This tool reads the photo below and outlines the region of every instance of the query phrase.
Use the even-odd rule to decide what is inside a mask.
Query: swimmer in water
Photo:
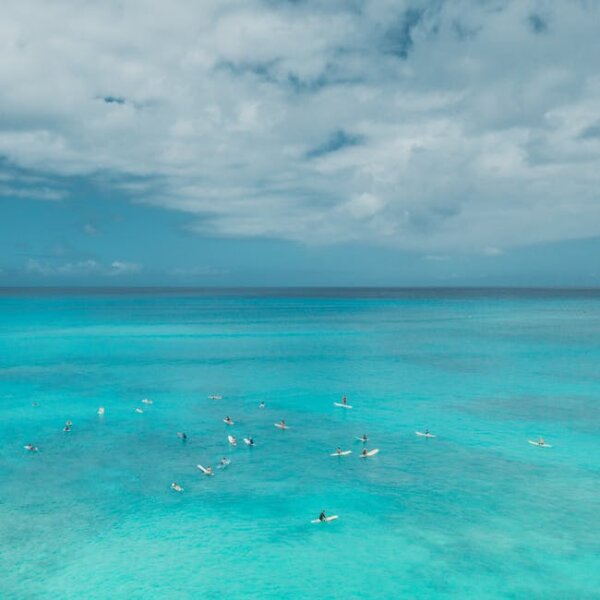
[[[187,439],[187,434],[184,432],[177,432],[177,437],[181,439],[182,441],[186,441]]]
[[[368,440],[366,433],[365,435],[364,433],[360,440],[361,441],[364,443],[366,443]]]
[[[225,457],[223,457],[220,462],[221,467],[222,466],[225,466],[229,464],[230,460]]]
[[[182,492],[183,490],[183,488],[178,484],[174,482],[171,485],[171,489],[175,490],[173,491]]]
[[[225,423],[229,425],[233,425],[233,422],[229,416],[226,416],[225,420],[224,418]]]
[[[31,443],[28,443],[25,447],[25,449],[29,451],[35,452],[39,449]]]
[[[263,401],[261,401],[259,405],[259,408],[264,409],[266,406],[265,402]]]

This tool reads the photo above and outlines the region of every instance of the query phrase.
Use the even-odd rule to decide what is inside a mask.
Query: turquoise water
[[[597,598],[600,585],[600,476],[600,293],[423,291],[160,293],[4,292],[0,293],[0,591],[1,599],[198,598],[570,598]],[[360,461],[355,437],[365,431],[380,454]],[[196,463],[216,465],[222,455],[231,458],[230,466],[209,479],[196,469]],[[256,448],[228,447],[227,434],[255,436]],[[332,524],[309,524],[322,509],[341,518]],[[345,392],[354,408],[346,411],[332,406]],[[339,445],[354,450],[346,459],[328,456]],[[526,443],[542,434],[553,448],[539,448]],[[413,432],[426,427],[439,436],[435,439],[418,438]],[[281,432],[272,425],[283,417],[292,428]],[[70,434],[61,431],[66,418],[75,423]],[[181,495],[169,489],[174,480],[186,489]],[[41,449],[35,454],[22,449],[30,441]],[[226,414],[237,423],[230,429],[221,421]],[[176,438],[176,431],[188,432],[187,444]],[[139,403],[145,396],[155,401],[150,407]],[[107,409],[103,419],[95,413],[100,405]],[[223,394],[223,400],[208,400],[209,394]]]

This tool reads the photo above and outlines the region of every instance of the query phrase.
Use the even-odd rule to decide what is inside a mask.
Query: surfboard
[[[338,519],[340,517],[337,515],[333,515],[328,517],[327,517],[323,520],[317,519],[311,520],[311,523],[316,524],[321,523],[325,523],[333,521]]]
[[[373,456],[379,453],[379,449],[374,449],[370,451],[369,451],[365,454],[359,454],[360,458],[365,458]]]
[[[153,404],[153,401],[151,399],[145,398],[140,401],[143,403],[149,405]]]
[[[284,425],[280,423],[275,423],[274,426],[280,429],[288,429],[291,428],[287,425]]]
[[[231,426],[235,424],[234,423],[232,420],[228,421],[225,419],[223,419],[223,422],[226,424]]]
[[[339,453],[336,452],[329,455],[334,457],[337,456],[346,456],[352,453],[351,449],[346,451],[343,451]]]
[[[228,439],[229,443],[234,446],[238,445],[237,444],[237,442],[236,438],[230,435],[229,434]]]
[[[363,443],[365,443],[368,441],[366,440],[361,437],[356,437],[355,439]]]
[[[243,438],[244,443],[249,446],[255,446],[256,444],[251,442],[250,439],[246,438]]]
[[[138,408],[135,409],[136,412],[142,414],[144,412],[143,409],[142,409],[138,407]]]
[[[530,440],[528,440],[529,443],[540,447],[551,448],[552,446],[552,445],[545,443],[542,444],[542,443],[536,441]]]
[[[429,438],[435,438],[436,436],[436,435],[429,433],[422,432],[418,431],[415,431],[416,435],[419,436]]]
[[[336,402],[333,402],[334,406],[347,409],[351,409],[354,408],[350,405]]]
[[[103,416],[105,414],[105,410],[104,407],[99,407],[97,411],[97,413],[99,416]]]
[[[178,484],[174,483],[171,484],[171,489],[178,492],[183,492],[184,490],[184,488]]]
[[[230,463],[231,461],[228,459],[225,460],[227,461],[223,463],[219,463],[219,466],[218,464],[217,468],[222,469],[226,468]]]
[[[222,398],[222,396],[220,395],[209,395],[208,398],[212,400],[221,400]]]
[[[206,475],[213,476],[214,474],[214,472],[210,471],[202,465],[198,464],[197,467],[199,469]]]

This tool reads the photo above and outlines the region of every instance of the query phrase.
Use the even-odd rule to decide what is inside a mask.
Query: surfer
[[[363,448],[362,453],[361,453],[363,457],[369,456],[368,455],[368,453],[366,448]]]
[[[31,443],[28,443],[25,447],[26,450],[34,452],[38,450],[38,448]]]
[[[362,434],[364,435],[359,439],[364,443],[365,443],[369,440],[368,439],[366,434]]]
[[[177,432],[177,437],[181,439],[182,441],[186,441],[187,439],[187,434],[184,432]]]
[[[326,520],[327,518],[325,511],[323,509],[320,514],[318,518],[318,520],[322,522]]]
[[[336,452],[336,454],[340,455],[342,452],[341,448],[339,447],[337,447]]]
[[[171,489],[172,489],[178,492],[182,492],[183,490],[183,489],[180,485],[175,482],[174,481],[171,485]]]
[[[222,466],[225,466],[229,464],[230,461],[225,457],[223,457],[220,462],[221,467]]]
[[[538,441],[538,443],[540,446],[544,446],[545,445],[545,441],[543,437],[540,437]]]
[[[259,405],[259,408],[264,409],[266,406],[265,402],[263,401],[261,401]]]
[[[342,403],[343,405],[347,405],[347,398],[345,394],[342,398]]]
[[[225,423],[229,425],[233,425],[233,422],[229,416],[226,416],[225,420],[224,418]]]
[[[248,445],[250,446],[254,446],[254,442],[253,437],[249,437],[248,440]]]

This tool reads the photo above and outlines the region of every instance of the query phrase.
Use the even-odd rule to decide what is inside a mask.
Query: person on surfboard
[[[347,405],[347,397],[345,394],[342,398],[342,403],[343,405]]]
[[[323,509],[320,514],[318,518],[321,522],[325,521],[327,519],[325,511]]]

